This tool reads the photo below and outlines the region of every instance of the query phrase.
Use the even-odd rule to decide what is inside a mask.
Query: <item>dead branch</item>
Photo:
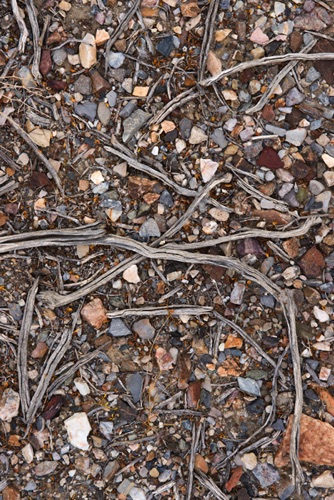
[[[19,52],[24,53],[25,49],[26,42],[29,34],[25,23],[21,14],[16,0],[11,0],[11,4],[13,13],[20,30],[20,36],[18,48]]]

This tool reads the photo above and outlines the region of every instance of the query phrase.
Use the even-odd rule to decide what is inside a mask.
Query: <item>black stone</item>
[[[174,49],[175,48],[174,43],[174,36],[168,36],[164,38],[157,44],[156,48],[159,53],[166,57],[169,57],[171,53]]]
[[[248,413],[251,414],[258,415],[263,413],[265,407],[265,403],[263,399],[258,398],[250,403],[247,404],[246,407]]]

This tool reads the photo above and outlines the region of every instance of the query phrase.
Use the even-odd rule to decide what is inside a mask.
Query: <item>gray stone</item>
[[[314,179],[312,179],[309,183],[309,191],[314,195],[318,195],[324,191],[325,189],[324,185],[318,181]]]
[[[284,137],[286,133],[286,130],[283,128],[278,127],[270,124],[266,124],[265,126],[265,130],[270,133],[273,134],[277,135],[281,137]]]
[[[289,106],[293,106],[299,104],[305,99],[305,95],[299,91],[296,87],[293,87],[288,93],[286,97],[286,105]]]
[[[161,54],[166,57],[169,57],[171,53],[175,47],[175,42],[174,37],[173,35],[162,38],[161,40],[157,45],[156,47],[157,51]]]
[[[123,494],[123,495],[127,496],[134,487],[134,483],[133,483],[127,479],[124,479],[120,484],[117,489],[118,493]]]
[[[143,384],[143,380],[142,376],[138,373],[135,373],[128,375],[126,382],[127,388],[130,392],[132,396],[133,401],[135,404],[139,402],[141,397]]]
[[[111,113],[110,109],[106,104],[105,102],[99,102],[97,111],[98,117],[103,126],[107,126],[109,123],[111,117]]]
[[[131,100],[133,101],[129,101],[120,112],[119,115],[122,118],[128,118],[134,111],[137,107],[137,101],[135,100]]]
[[[115,107],[117,100],[117,93],[113,90],[112,90],[106,94],[106,96],[108,103],[111,108]]]
[[[142,109],[138,109],[132,113],[128,118],[124,120],[123,125],[123,133],[122,140],[126,143],[141,129],[151,116],[150,114],[141,110]]]
[[[144,222],[140,228],[139,233],[140,237],[144,238],[144,239],[152,237],[160,237],[161,233],[159,228],[156,222],[152,217]]]
[[[266,463],[259,463],[256,467],[252,472],[261,485],[261,487],[265,488],[270,486],[280,480],[280,476],[276,469],[271,465]]]
[[[306,75],[305,79],[307,83],[312,83],[320,78],[320,74],[313,66],[311,67],[310,67],[306,74]]]
[[[146,500],[147,498],[145,493],[142,489],[135,487],[134,487],[130,490],[129,495],[131,498],[131,500]]]
[[[124,62],[125,58],[125,56],[123,53],[117,52],[110,52],[110,53],[108,62],[111,68],[117,69],[121,67]]]
[[[179,125],[181,137],[185,140],[187,140],[189,139],[192,127],[192,122],[186,117],[185,117],[180,120]]]
[[[217,130],[216,128],[211,136],[211,140],[215,142],[217,145],[223,149],[227,148],[228,142],[225,136],[222,128],[217,128]]]
[[[150,319],[142,319],[135,322],[132,327],[134,331],[141,339],[146,340],[150,340],[154,338],[155,334],[155,329],[151,324],[149,320]]]
[[[37,487],[37,485],[35,481],[31,480],[26,484],[26,485],[24,489],[26,491],[34,491]]]
[[[332,196],[330,191],[325,191],[317,195],[315,199],[316,203],[321,203],[322,205],[322,206],[321,210],[326,213],[328,212],[329,206],[330,201]]]
[[[121,319],[112,319],[111,323],[110,324],[108,332],[113,336],[116,337],[120,337],[124,336],[131,335],[131,331],[129,329]]]
[[[29,68],[30,67],[24,66],[19,69],[17,75],[21,80],[22,86],[29,89],[33,88],[37,85],[36,84],[32,75]]]
[[[114,425],[113,422],[107,421],[100,421],[99,426],[100,432],[105,436],[107,440],[111,440],[113,436],[113,429]]]
[[[275,307],[275,298],[271,295],[267,294],[269,295],[264,295],[260,296],[260,301],[263,306],[267,308],[274,309]]]
[[[91,79],[88,77],[84,75],[80,75],[78,79],[75,81],[74,86],[74,92],[77,92],[83,95],[88,95],[92,93],[92,86]]]
[[[306,137],[307,133],[306,129],[301,128],[297,128],[297,129],[290,130],[286,132],[286,141],[296,146],[301,146],[304,141]]]
[[[23,313],[21,307],[16,303],[9,303],[8,306],[9,313],[13,318],[15,321],[19,321],[22,319],[23,315]]]
[[[60,66],[64,63],[67,58],[67,53],[65,49],[63,48],[59,48],[61,49],[57,49],[52,52],[52,57],[53,61],[56,65]]]
[[[258,382],[250,378],[246,378],[238,377],[238,383],[240,390],[254,396],[260,396],[260,387]]]
[[[90,121],[92,122],[95,120],[96,116],[97,108],[97,104],[93,102],[88,101],[77,104],[74,109],[75,112],[78,116],[86,118]]]
[[[99,194],[99,195],[104,193],[108,191],[109,187],[109,182],[106,181],[101,183],[100,184],[93,187],[92,192],[95,194]]]

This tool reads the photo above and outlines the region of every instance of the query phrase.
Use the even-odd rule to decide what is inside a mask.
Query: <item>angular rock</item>
[[[143,384],[143,378],[139,373],[129,374],[126,380],[126,383],[128,391],[130,391],[133,401],[135,404],[139,402],[141,397]]]
[[[323,176],[328,187],[332,187],[334,184],[334,171],[326,171],[323,175]]]
[[[35,476],[42,477],[52,474],[55,471],[59,464],[59,462],[55,461],[43,461],[38,464],[34,469]]]
[[[92,84],[93,92],[97,94],[102,94],[105,92],[109,91],[111,88],[111,84],[104,78],[103,78],[97,70],[93,70],[91,73],[91,80]]]
[[[111,51],[110,53],[108,62],[111,67],[115,69],[117,69],[121,67],[125,60],[125,56],[123,53],[119,52],[113,52]]]
[[[12,418],[16,417],[18,415],[20,403],[20,398],[19,394],[12,389],[8,388],[3,391],[2,396],[0,402],[0,420],[7,422],[11,422]]]
[[[133,325],[132,327],[134,331],[141,339],[146,340],[150,340],[154,338],[155,334],[155,329],[151,324],[149,320],[150,319],[141,319],[143,320],[136,321]]]
[[[202,455],[198,454],[196,454],[195,459],[194,467],[196,471],[203,472],[204,474],[208,474],[209,470],[209,468],[208,464]]]
[[[99,47],[103,45],[109,40],[110,36],[108,32],[104,29],[97,29],[95,36],[95,42],[97,47]]]
[[[97,61],[97,53],[94,35],[87,33],[83,39],[79,46],[79,55],[81,64],[84,68],[88,69],[94,65]]]
[[[163,38],[162,38],[158,44],[157,43],[156,49],[159,53],[166,57],[169,57],[171,53],[174,49],[175,47],[174,40],[174,36],[168,36]]]
[[[97,110],[98,117],[102,125],[106,126],[109,124],[111,116],[111,112],[109,107],[103,102],[99,102]]]
[[[74,82],[74,92],[79,93],[83,95],[90,95],[92,92],[92,84],[91,80],[88,76],[82,75],[80,75],[78,79]]]
[[[326,24],[317,17],[314,13],[309,13],[311,14],[307,14],[300,16],[296,16],[294,20],[294,24],[295,28],[299,28],[303,30],[322,31],[325,27],[326,29]]]
[[[44,357],[48,350],[48,346],[47,345],[45,342],[38,342],[38,343],[35,348],[32,352],[31,354],[32,358],[36,359],[40,359]]]
[[[299,452],[299,460],[318,465],[334,466],[334,429],[329,423],[318,420],[303,414],[301,418],[300,429]],[[289,457],[292,424],[293,420],[292,414],[289,419],[287,428],[285,432],[280,446],[275,458],[275,465],[278,467],[285,467],[290,461],[290,455]]]
[[[117,318],[116,319],[112,319],[112,320],[109,327],[108,333],[114,337],[121,337],[129,335],[131,335],[131,332],[124,322],[121,319]]]
[[[286,213],[279,212],[275,210],[253,210],[252,213],[254,216],[259,217],[272,224],[276,224],[285,225],[292,221],[290,220],[292,219],[290,215]]]
[[[201,380],[197,380],[192,382],[191,381],[188,385],[187,392],[187,399],[188,407],[191,408],[197,408],[200,400],[202,384]]]
[[[82,318],[86,321],[92,326],[97,329],[100,329],[104,323],[108,320],[106,313],[106,311],[100,298],[94,298],[91,302],[87,304],[82,308],[81,313]]]
[[[139,109],[136,109],[128,118],[124,120],[123,125],[123,133],[122,140],[126,143],[144,126],[151,116],[150,114]]]
[[[222,61],[218,57],[213,51],[209,51],[206,64],[208,70],[212,76],[214,76],[218,74],[222,71]]]
[[[269,37],[260,29],[262,28],[257,27],[253,32],[250,37],[250,41],[251,41],[260,45],[264,45],[265,44],[269,41]]]
[[[245,283],[237,282],[234,285],[230,298],[230,302],[233,304],[237,305],[241,305],[243,300],[243,297],[246,287]]]
[[[286,141],[296,146],[298,146],[302,145],[306,137],[307,133],[306,129],[300,128],[295,128],[297,129],[287,131],[286,134]]]
[[[280,480],[280,476],[277,470],[271,465],[267,463],[259,463],[252,472],[257,479],[260,483],[261,487],[266,488],[279,481]]]
[[[43,147],[47,147],[50,145],[51,135],[51,131],[47,129],[43,129],[38,127],[34,128],[29,134],[30,138],[39,146],[45,148]]]
[[[118,462],[116,461],[110,461],[106,466],[103,472],[103,480],[108,482],[114,478],[120,468],[120,466]]]
[[[219,164],[209,159],[200,159],[200,167],[202,178],[204,182],[208,182],[212,179],[216,172],[219,166]]]
[[[143,238],[143,239],[147,239],[153,237],[157,237],[158,239],[161,235],[161,233],[157,223],[154,218],[149,218],[144,222],[140,228],[139,232],[139,236]]]
[[[74,108],[74,110],[77,115],[81,117],[87,118],[88,120],[92,122],[95,120],[96,116],[97,108],[97,104],[94,102],[87,101],[77,104]]]
[[[19,489],[15,486],[11,484],[7,486],[1,491],[2,495],[2,500],[19,500],[21,499],[21,495]]]
[[[173,367],[174,363],[174,360],[170,353],[160,346],[156,351],[156,358],[158,365],[158,366],[161,371],[165,371],[169,370]]]
[[[283,162],[280,158],[277,152],[271,147],[265,147],[262,151],[260,155],[257,160],[257,165],[262,166],[263,166],[272,170],[274,170],[285,167]]]
[[[288,93],[286,97],[286,106],[293,106],[299,104],[305,99],[305,95],[298,90],[297,87],[293,87]]]
[[[321,475],[316,478],[313,479],[311,483],[312,487],[317,488],[334,488],[334,479],[333,475],[331,471],[327,470],[328,471],[324,471]]]
[[[130,490],[129,495],[131,499],[132,500],[147,500],[147,497],[145,493],[142,489],[135,487],[134,487]]]
[[[207,140],[208,136],[205,133],[200,127],[195,126],[193,127],[192,127],[189,139],[189,143],[193,145],[196,145],[201,143]]]
[[[256,380],[249,378],[238,377],[238,384],[240,389],[248,394],[255,396],[260,396],[261,393],[260,390],[259,384]]]
[[[217,145],[223,149],[227,148],[228,142],[225,136],[222,128],[218,128],[216,129],[215,129],[211,136],[211,140],[214,141]]]
[[[314,246],[308,250],[302,257],[298,262],[298,264],[302,269],[305,275],[309,278],[316,278],[322,275],[322,271],[326,265],[324,258],[321,252]]]
[[[132,283],[135,284],[140,282],[141,281],[139,276],[138,273],[138,269],[137,265],[131,265],[130,267],[123,272],[123,277],[128,283]]]
[[[321,323],[330,321],[330,317],[328,313],[317,306],[314,306],[313,311],[313,313],[316,319]]]
[[[255,255],[258,257],[265,255],[258,241],[254,238],[247,238],[243,240],[239,240],[237,244],[237,248],[238,254],[242,257],[250,254],[251,255]]]
[[[255,469],[258,463],[257,456],[256,457],[255,453],[246,453],[241,457],[241,461],[247,470],[251,470]]]
[[[78,412],[80,413],[75,413],[70,417],[64,421],[64,424],[68,434],[68,438],[70,443],[75,447],[82,450],[89,450],[89,444],[87,438],[91,430],[91,426],[88,418],[86,413],[82,412]]]
[[[52,63],[51,54],[50,50],[44,49],[43,51],[42,49],[40,64],[39,69],[42,75],[45,76],[47,75],[52,68]]]

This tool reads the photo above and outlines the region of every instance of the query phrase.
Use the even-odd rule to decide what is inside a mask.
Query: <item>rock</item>
[[[265,404],[263,399],[257,399],[246,405],[247,412],[251,415],[262,415],[265,407]]]
[[[171,53],[174,49],[175,47],[174,40],[174,36],[168,36],[163,38],[162,38],[158,44],[157,43],[156,49],[159,53],[166,57],[169,57]]]
[[[13,418],[17,416],[19,411],[20,402],[20,398],[19,394],[12,389],[8,388],[3,391],[2,396],[0,402],[0,419],[5,422],[11,422]]]
[[[195,18],[200,13],[200,9],[198,5],[197,0],[190,0],[181,4],[181,12],[184,17],[191,18]]]
[[[66,12],[69,12],[72,7],[71,3],[68,2],[64,0],[61,0],[61,1],[58,6],[60,9]]]
[[[225,487],[226,491],[229,492],[236,487],[239,482],[240,479],[244,472],[242,467],[238,467],[233,470],[231,475],[228,481],[226,482]]]
[[[139,109],[136,109],[128,118],[124,120],[123,125],[123,133],[122,140],[126,143],[144,126],[151,116],[150,114]]]
[[[150,87],[148,86],[135,86],[133,90],[133,94],[134,96],[143,98],[147,96],[149,92]]]
[[[179,125],[181,137],[185,140],[188,140],[190,136],[192,127],[192,121],[185,117],[180,120]]]
[[[103,472],[103,480],[108,482],[114,478],[120,468],[120,466],[118,462],[116,461],[110,461],[106,466]]]
[[[161,194],[159,200],[160,203],[164,205],[164,207],[168,208],[172,208],[174,205],[174,201],[171,195],[168,190],[164,189]]]
[[[57,49],[52,52],[52,58],[54,63],[58,66],[62,66],[66,60],[67,58],[67,51],[63,48],[59,48],[61,49]]]
[[[95,298],[90,302],[83,307],[81,311],[81,315],[83,319],[96,329],[100,329],[104,323],[109,320],[107,319],[106,311],[100,298]]]
[[[246,288],[246,285],[245,284],[240,282],[236,282],[234,285],[231,295],[230,300],[231,303],[237,305],[241,305],[243,300],[243,296]]]
[[[125,56],[123,53],[119,52],[113,52],[111,51],[110,53],[108,62],[110,67],[117,69],[121,67],[125,60]]]
[[[323,175],[323,176],[328,187],[332,187],[334,184],[334,171],[326,171]]]
[[[88,76],[82,75],[80,75],[78,79],[75,81],[74,86],[74,92],[79,93],[83,95],[90,95],[92,92],[92,84],[91,80]]]
[[[321,323],[330,321],[330,317],[328,313],[317,306],[314,306],[313,311],[313,313],[316,319]]]
[[[309,190],[313,195],[317,195],[323,192],[325,188],[322,183],[314,179],[311,179],[309,183]]]
[[[105,437],[107,440],[111,440],[113,436],[113,432],[114,426],[113,422],[109,421],[100,421],[99,427],[100,431]]]
[[[89,446],[87,438],[91,430],[91,426],[86,413],[82,412],[78,412],[80,413],[75,413],[70,417],[64,421],[65,427],[67,431],[68,435],[69,442],[75,447],[82,450],[88,450]]]
[[[269,41],[269,37],[260,29],[262,28],[257,27],[253,32],[250,37],[250,41],[251,41],[260,45],[264,45],[265,44]]]
[[[252,472],[259,482],[261,486],[261,487],[266,488],[279,481],[280,480],[280,476],[277,470],[271,465],[267,463],[259,463]]]
[[[255,453],[246,453],[241,457],[241,461],[247,470],[254,470],[256,467],[258,463],[257,456],[256,457]]]
[[[147,497],[143,490],[139,488],[135,487],[134,487],[130,490],[129,495],[131,498],[131,500],[146,500],[147,498]]]
[[[190,144],[194,145],[199,144],[207,140],[208,137],[202,129],[196,126],[192,127],[189,139]]]
[[[99,47],[103,45],[108,41],[110,37],[108,32],[104,29],[97,29],[95,36],[95,43],[97,47]]]
[[[138,273],[138,269],[137,265],[131,265],[130,267],[123,272],[123,277],[128,283],[132,283],[135,284],[140,282],[141,281],[139,276]]]
[[[295,28],[299,28],[303,30],[308,30],[315,31],[319,32],[326,28],[326,24],[317,17],[314,13],[309,13],[311,14],[305,14],[300,16],[296,16],[294,20],[294,24]]]
[[[200,167],[202,178],[204,182],[208,182],[212,179],[216,172],[219,166],[219,164],[209,159],[200,159]],[[192,130],[195,128],[194,126]],[[191,138],[190,141],[191,143]]]
[[[95,39],[94,35],[87,33],[83,39],[79,46],[79,55],[81,64],[84,68],[88,69],[92,67],[97,61],[97,53],[96,48]]]
[[[280,158],[277,152],[271,147],[265,147],[262,151],[260,155],[257,160],[257,165],[265,167],[274,170],[285,167],[283,162]]]
[[[24,459],[28,464],[32,462],[34,458],[34,452],[31,444],[29,443],[23,447],[21,451],[22,455]]]
[[[202,382],[200,380],[196,380],[191,382],[188,384],[186,395],[187,393],[187,399],[188,407],[191,408],[197,408],[200,400],[202,386]]]
[[[305,99],[305,95],[298,90],[297,87],[293,87],[288,93],[286,97],[286,106],[293,106],[299,104]]]
[[[61,395],[54,395],[48,402],[45,406],[43,411],[41,415],[45,420],[51,420],[57,416],[60,412],[61,409],[64,404],[65,400],[64,399]]]
[[[111,84],[104,78],[103,78],[97,70],[93,70],[91,73],[91,78],[93,90],[93,92],[100,95],[110,90],[111,88]]]
[[[114,166],[113,170],[115,174],[119,175],[121,177],[125,178],[127,175],[127,163],[125,162],[123,162],[119,164]]]
[[[143,239],[147,239],[153,237],[157,237],[158,239],[161,235],[161,233],[156,221],[152,218],[149,218],[144,222],[140,228],[139,232],[139,236],[143,238]]]
[[[287,131],[286,134],[286,141],[296,146],[301,146],[304,141],[306,137],[307,133],[306,129],[298,128],[296,129]]]
[[[126,118],[130,117],[132,113],[136,110],[137,106],[137,101],[135,100],[128,102],[121,110],[119,114],[120,117],[122,118]]]
[[[312,487],[317,488],[334,488],[334,478],[331,472],[332,471],[326,470],[328,471],[324,471],[321,475],[316,478],[312,480],[311,485]]]
[[[94,102],[86,101],[78,104],[74,107],[74,110],[77,115],[81,117],[87,118],[88,120],[92,122],[95,120],[96,116],[97,108],[97,104]]]
[[[31,131],[28,135],[32,140],[34,142],[39,146],[45,148],[43,147],[47,147],[50,145],[51,135],[51,131],[49,130],[37,127]]]
[[[134,487],[134,483],[133,483],[127,479],[124,479],[119,485],[117,488],[117,492],[122,495],[123,495],[123,498],[126,498],[127,496],[133,488]]]
[[[150,319],[141,319],[143,320],[136,321],[133,325],[132,327],[134,331],[141,339],[146,340],[150,340],[154,338],[155,334],[155,329],[151,324],[149,320]]]
[[[301,418],[299,446],[299,460],[318,465],[334,466],[334,429],[329,423],[318,420],[303,414]],[[290,448],[291,432],[293,416],[291,415],[289,419],[287,428],[285,432],[280,446],[275,458],[275,465],[278,467],[283,467],[290,463],[290,455],[289,457]]]
[[[290,238],[290,239],[283,241],[282,245],[284,250],[288,254],[290,258],[296,258],[298,255],[300,249],[299,240],[296,238]]]
[[[108,200],[108,209],[106,209],[106,213],[109,218],[112,222],[116,222],[120,217],[122,214],[122,205],[120,201],[116,200]]]
[[[21,499],[21,495],[20,492],[17,487],[11,484],[7,486],[1,491],[2,495],[2,500],[19,500]]]
[[[203,472],[204,474],[208,474],[209,470],[209,468],[208,464],[202,455],[198,454],[196,454],[195,459],[194,467],[196,471]]]
[[[103,102],[99,102],[97,110],[98,117],[103,126],[107,126],[109,123],[111,116],[111,112],[109,107]]]
[[[207,60],[206,63],[207,69],[213,77],[214,76],[218,74],[222,71],[222,62],[214,52],[210,50],[208,54]]]
[[[143,384],[143,378],[139,373],[135,373],[127,376],[126,383],[127,388],[130,392],[132,396],[133,401],[135,404],[139,402],[141,397]]]
[[[215,129],[211,136],[211,140],[215,142],[217,145],[223,149],[224,149],[227,147],[228,143],[227,139],[226,139],[222,128],[218,128],[216,129]]]
[[[41,55],[41,57],[39,69],[42,75],[45,76],[47,75],[52,68],[52,63],[51,54],[50,50],[44,49],[43,48]]]
[[[316,278],[322,275],[322,271],[326,265],[324,258],[321,252],[314,246],[308,250],[302,257],[298,262],[298,264],[302,269],[305,275],[309,278]]]
[[[129,335],[131,335],[131,331],[129,329],[121,319],[115,318],[117,319],[112,319],[108,331],[108,333],[114,337],[121,337]]]
[[[270,210],[266,209],[268,210],[253,210],[252,214],[255,216],[259,217],[262,219],[266,220],[268,223],[275,224],[285,225],[291,222],[291,217],[289,214],[276,211],[277,210]]]
[[[255,255],[258,257],[260,257],[264,255],[264,253],[258,241],[254,238],[247,238],[243,240],[239,240],[237,244],[237,249],[239,256],[244,257],[242,256],[251,255]]]
[[[106,97],[109,105],[111,108],[115,107],[117,100],[117,93],[115,91],[111,90],[111,91],[107,93]]]
[[[229,334],[226,340],[225,345],[225,349],[239,349],[242,347],[243,343],[242,339],[231,334]]]
[[[276,117],[275,112],[272,105],[268,104],[266,104],[263,109],[262,112],[262,118],[267,121],[272,122],[274,121]]]
[[[228,220],[229,218],[229,213],[223,209],[213,208],[209,210],[209,214],[215,219],[219,221],[224,222]]]
[[[35,348],[32,352],[31,354],[32,358],[36,359],[40,359],[44,357],[48,350],[48,346],[47,345],[45,342],[38,342],[38,343]]]
[[[76,388],[82,396],[87,396],[89,393],[90,395],[90,388],[88,384],[85,380],[80,377],[78,377],[74,379],[74,384]]]
[[[308,83],[312,83],[319,79],[321,76],[321,75],[312,65],[307,72],[305,77],[305,81]]]
[[[315,171],[309,166],[305,163],[299,160],[298,160],[293,163],[291,170],[293,176],[298,180],[303,179],[307,182],[311,180],[315,175]]]
[[[321,155],[324,162],[327,166],[329,168],[333,168],[334,166],[334,157],[329,155],[330,154],[325,153]]]
[[[35,476],[42,477],[52,474],[55,471],[58,466],[59,462],[53,461],[41,461],[34,469]]]
[[[239,387],[242,391],[254,396],[260,396],[261,393],[258,381],[255,380],[247,377],[247,378],[238,377],[238,383]]]
[[[22,86],[27,89],[30,89],[35,88],[36,84],[28,66],[22,66],[18,71],[17,75],[21,80]]]
[[[156,353],[155,354],[159,369],[162,371],[166,371],[170,370],[173,366],[174,364],[174,360],[170,353],[163,348],[161,347],[160,347],[156,349]]]

